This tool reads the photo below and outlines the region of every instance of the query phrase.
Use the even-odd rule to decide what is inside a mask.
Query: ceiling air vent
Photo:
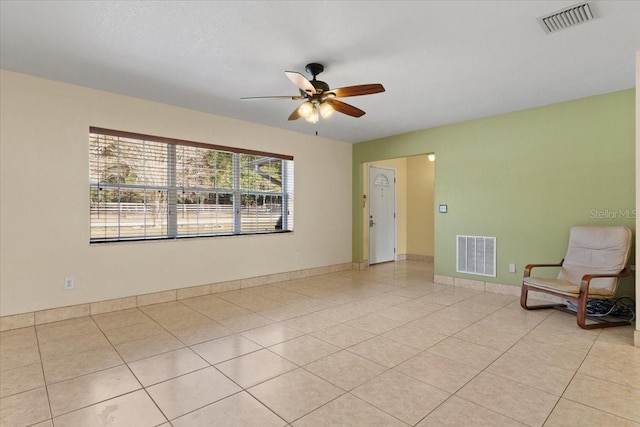
[[[587,2],[582,2],[541,17],[537,18],[537,20],[545,32],[545,33],[550,34],[598,18],[597,10],[594,4],[591,4]]]

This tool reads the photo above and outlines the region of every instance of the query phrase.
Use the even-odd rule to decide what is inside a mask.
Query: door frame
[[[373,163],[368,163],[367,174],[367,190],[369,201],[367,208],[366,218],[364,218],[364,222],[368,225],[371,214],[371,168],[383,169],[393,171],[394,177],[394,182],[392,183],[394,190],[394,194],[393,207],[394,211],[393,226],[393,232],[394,236],[393,239],[394,255],[392,261],[382,261],[385,262],[396,262],[398,254],[397,253],[397,188],[396,184],[397,176],[397,172],[396,168],[385,166],[380,166]],[[371,266],[371,254],[372,250],[371,239],[371,232],[369,226],[368,239],[368,245],[367,264]]]

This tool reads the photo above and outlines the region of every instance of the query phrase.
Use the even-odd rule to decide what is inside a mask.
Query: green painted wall
[[[524,265],[531,262],[560,261],[566,249],[569,227],[573,225],[625,225],[635,230],[635,91],[631,89],[607,94],[364,142],[353,146],[353,191],[362,192],[362,163],[432,152],[436,153],[435,205],[448,204],[449,214],[435,214],[435,274],[520,285]],[[497,278],[455,273],[455,238],[457,234],[497,237]],[[361,193],[353,195],[353,258],[356,263],[362,261],[362,240]],[[508,273],[508,265],[511,261],[517,265],[517,273]]]

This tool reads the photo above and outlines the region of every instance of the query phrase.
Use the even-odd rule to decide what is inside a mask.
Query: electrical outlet
[[[294,258],[295,256],[295,260],[297,261],[301,260],[302,256],[300,252],[296,252]]]
[[[64,290],[70,290],[74,289],[74,278],[72,277],[65,277],[64,280]]]
[[[515,273],[516,271],[516,264],[514,263],[510,263],[509,266],[509,273]]]

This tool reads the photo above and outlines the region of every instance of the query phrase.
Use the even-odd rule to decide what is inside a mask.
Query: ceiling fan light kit
[[[335,111],[332,106],[328,103],[321,103],[319,107],[320,112],[323,119],[326,119],[332,116]]]
[[[277,99],[306,100],[291,113],[288,120],[296,120],[302,117],[312,123],[317,123],[320,118],[326,119],[332,116],[335,111],[357,118],[363,116],[365,112],[351,105],[338,100],[335,98],[366,95],[384,92],[384,87],[378,83],[344,87],[335,89],[331,89],[328,83],[315,79],[324,69],[324,65],[317,63],[308,63],[305,68],[308,73],[312,75],[312,80],[308,80],[305,76],[300,73],[291,71],[285,71],[285,75],[298,87],[300,95],[290,96],[275,96],[240,98],[244,100],[267,99]]]
[[[313,104],[309,101],[306,101],[300,105],[297,110],[299,117],[301,117],[307,120],[309,120],[312,116],[314,112],[315,108]]]
[[[298,115],[303,118],[307,121],[313,123],[317,123],[320,117],[326,119],[332,116],[335,110],[333,108],[329,103],[319,103],[310,101],[306,101],[298,107],[297,110]]]

